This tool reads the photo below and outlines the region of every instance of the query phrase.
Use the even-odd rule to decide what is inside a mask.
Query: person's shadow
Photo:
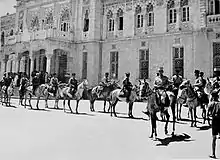
[[[167,137],[163,139],[158,138],[156,139],[162,143],[155,145],[158,146],[167,146],[172,142],[189,142],[194,140],[190,139],[192,137],[184,133],[180,135],[176,135],[169,137]]]

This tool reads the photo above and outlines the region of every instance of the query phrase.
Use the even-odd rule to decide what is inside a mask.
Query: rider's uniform
[[[178,75],[174,75],[172,78],[173,83],[174,87],[179,88],[180,85],[183,81],[182,76]]]
[[[78,81],[77,82],[76,78],[72,77],[69,79],[68,86],[70,87],[70,91],[72,95],[73,94],[77,91]]]
[[[127,95],[126,96],[128,102],[129,100],[129,99],[131,92],[133,86],[129,79],[129,77],[126,77],[123,81],[123,90],[126,90],[127,91]]]
[[[40,84],[40,81],[38,76],[34,76],[32,80],[33,89],[33,93],[35,96],[35,91]]]
[[[29,80],[25,77],[22,77],[20,83],[20,89],[19,89],[21,93],[24,93],[26,85],[28,81]]]
[[[102,80],[99,85],[100,86],[98,90],[98,95],[99,97],[102,91],[103,91],[104,87],[108,86],[111,81],[110,78],[105,76]]]
[[[50,84],[52,88],[52,90],[54,94],[55,97],[55,94],[58,88],[58,83],[59,83],[57,78],[56,77],[52,77],[50,81]]]

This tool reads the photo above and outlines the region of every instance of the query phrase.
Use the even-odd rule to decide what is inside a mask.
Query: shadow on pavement
[[[12,105],[8,106],[4,105],[2,105],[3,107],[10,108],[18,108],[16,106]]]
[[[63,110],[63,108],[52,108],[48,107],[48,109],[53,110]]]
[[[140,120],[149,121],[149,119],[147,119],[140,117],[127,117],[117,116],[116,118],[124,119],[131,120]]]
[[[198,128],[197,131],[201,131],[208,130],[212,127],[208,125],[205,126],[197,127]]]
[[[167,137],[163,139],[158,138],[156,139],[162,143],[155,145],[158,146],[167,146],[172,142],[188,142],[195,141],[190,139],[192,137],[187,134],[183,133],[182,135],[176,135],[169,137]]]
[[[33,109],[29,108],[28,110],[39,111],[51,112],[50,111],[50,110],[45,109],[41,109],[31,108]]]
[[[65,112],[66,114],[79,115],[91,116],[95,116],[96,115],[85,113],[78,113],[78,114],[74,112],[72,114],[70,111],[66,112],[68,111]]]
[[[110,112],[98,111],[97,110],[98,113],[109,114],[110,114]],[[122,113],[116,112],[116,114],[125,115],[127,115],[127,113]]]

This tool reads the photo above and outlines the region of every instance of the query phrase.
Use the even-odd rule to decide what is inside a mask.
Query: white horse
[[[68,100],[68,105],[69,109],[71,112],[72,114],[73,112],[70,106],[70,101],[71,99],[75,99],[76,101],[76,112],[78,115],[78,108],[80,100],[84,97],[83,96],[84,90],[85,92],[88,86],[88,81],[86,79],[78,85],[77,90],[74,95],[72,95],[69,93],[70,87],[67,86],[63,88],[59,91],[60,97],[63,97],[64,101],[63,99],[63,109],[65,113],[66,111],[65,104],[65,100]]]

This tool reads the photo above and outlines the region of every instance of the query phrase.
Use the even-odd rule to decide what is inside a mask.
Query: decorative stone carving
[[[164,0],[156,0],[156,5],[158,6],[162,6],[164,4]]]

